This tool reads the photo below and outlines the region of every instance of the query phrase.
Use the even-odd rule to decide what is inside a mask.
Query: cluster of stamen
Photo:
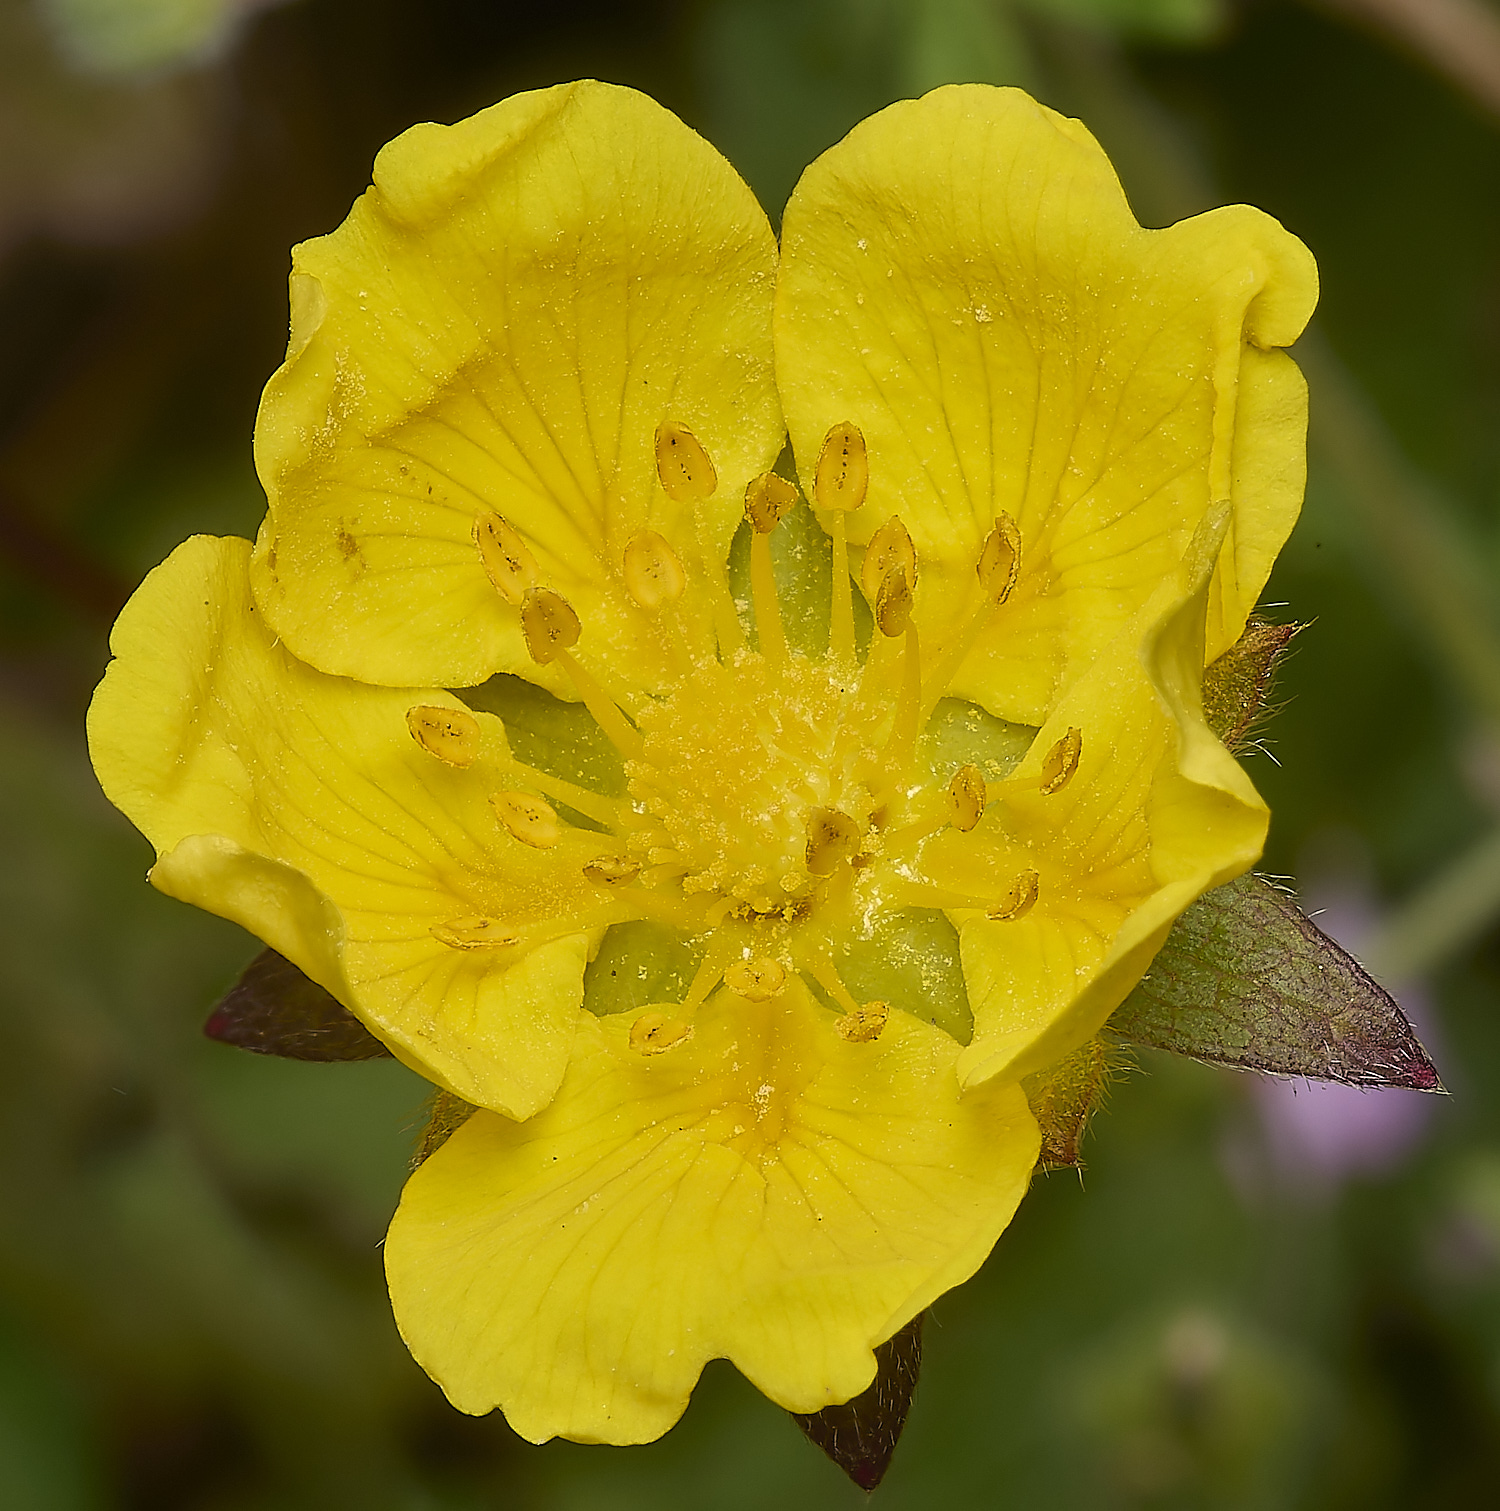
[[[799,497],[795,485],[771,472],[754,479],[746,489],[751,597],[759,649],[747,649],[739,622],[717,624],[719,653],[692,659],[670,617],[689,584],[683,562],[663,535],[643,529],[626,541],[616,575],[630,602],[659,628],[670,629],[681,674],[664,692],[626,713],[575,655],[585,629],[569,600],[549,586],[521,531],[497,513],[480,514],[473,535],[482,566],[500,597],[518,611],[520,633],[535,664],[558,667],[625,761],[630,797],[613,800],[502,755],[508,786],[488,796],[496,822],[510,841],[541,852],[558,847],[570,827],[555,804],[583,815],[606,831],[581,874],[620,908],[620,916],[668,921],[702,944],[701,961],[681,1003],[637,1015],[629,1041],[642,1054],[664,1053],[691,1036],[694,1010],[720,985],[749,1002],[773,1001],[800,974],[838,1010],[833,1026],[850,1043],[874,1041],[888,1020],[888,1004],[855,1000],[833,966],[833,941],[874,908],[915,906],[979,912],[996,923],[1022,919],[1038,901],[1040,875],[1026,867],[982,897],[947,891],[922,879],[921,843],[945,827],[966,835],[979,827],[998,794],[975,763],[961,764],[936,786],[916,757],[918,735],[975,642],[1017,587],[1023,546],[1016,523],[1002,512],[977,553],[975,590],[936,658],[924,662],[917,623],[918,552],[902,520],[894,514],[870,535],[858,573],[879,636],[859,666],[847,546],[847,516],[865,505],[871,471],[863,434],[847,422],[829,430],[815,468],[812,502],[829,525],[834,564],[828,655],[817,660],[789,651],[782,620],[770,538]],[[670,500],[696,509],[717,491],[717,473],[706,449],[686,427],[667,421],[656,436],[657,476]],[[409,733],[426,752],[449,766],[468,768],[480,756],[484,731],[472,714],[459,707],[420,705],[408,712]],[[432,928],[435,936],[454,949],[515,949],[521,938],[503,919],[464,916]],[[1063,790],[1079,766],[1083,736],[1071,728],[1046,751],[1036,786],[1044,796]]]

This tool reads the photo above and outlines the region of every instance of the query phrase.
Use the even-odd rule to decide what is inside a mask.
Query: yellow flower
[[[1028,1184],[1039,1134],[1018,1083],[1095,1035],[1192,898],[1250,866],[1264,838],[1265,807],[1201,718],[1202,666],[1237,635],[1299,506],[1304,397],[1286,356],[1315,293],[1306,251],[1265,216],[1235,208],[1158,233],[1140,230],[1088,134],[1013,91],[955,88],[883,111],[809,169],[785,214],[782,258],[751,194],[707,144],[634,92],[582,83],[516,98],[455,127],[418,126],[382,152],[372,188],[337,233],[296,250],[290,354],[265,393],[256,454],[272,506],[258,544],[196,538],[152,574],[120,619],[89,729],[101,783],[157,847],[156,886],[243,924],[327,988],[419,1073],[480,1108],[411,1178],[385,1248],[394,1307],[411,1350],[463,1410],[501,1408],[523,1436],[638,1443],[672,1425],[706,1360],[724,1355],[781,1405],[803,1413],[854,1397],[871,1380],[874,1347],[981,1264]],[[768,471],[783,446],[783,410],[805,496]]]

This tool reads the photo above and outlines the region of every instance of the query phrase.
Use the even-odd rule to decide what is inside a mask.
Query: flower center
[[[749,1003],[773,1002],[799,977],[838,1013],[837,1031],[853,1043],[876,1039],[887,1021],[887,1002],[858,1000],[843,977],[854,939],[903,938],[905,955],[923,958],[931,931],[919,917],[1013,922],[1032,910],[1043,884],[1026,850],[985,814],[1003,804],[1006,773],[977,748],[924,756],[920,737],[955,727],[951,716],[933,717],[970,648],[1017,584],[1022,544],[1015,522],[1001,513],[977,557],[975,579],[945,644],[925,659],[914,614],[919,566],[911,536],[896,516],[872,533],[858,570],[875,630],[862,665],[858,657],[845,517],[864,503],[869,464],[860,430],[848,423],[830,429],[817,465],[812,501],[831,522],[832,580],[826,655],[812,659],[788,648],[770,538],[797,500],[796,488],[769,472],[750,483],[744,503],[750,531],[749,584],[759,648],[747,649],[720,561],[685,564],[665,537],[645,529],[625,543],[618,576],[635,611],[651,618],[679,668],[674,684],[624,710],[576,654],[584,627],[568,601],[543,583],[526,539],[500,515],[480,515],[473,538],[495,589],[514,607],[532,660],[558,666],[625,765],[627,801],[506,756],[515,787],[489,795],[491,808],[510,840],[527,850],[551,851],[580,841],[548,798],[597,825],[583,848],[582,879],[606,895],[619,927],[665,929],[691,957],[690,978],[641,1000],[629,1042],[643,1054],[666,1053],[692,1035],[693,1013],[721,986]],[[536,906],[522,920],[467,914],[432,929],[454,949],[521,950],[541,936],[577,929],[567,910]],[[713,460],[689,430],[664,422],[656,437],[658,474],[668,497],[691,510],[718,488]],[[423,705],[407,715],[413,739],[446,764],[468,767],[479,755],[481,732],[472,715]],[[696,571],[704,573],[718,643],[716,654],[690,653],[685,592]],[[1051,745],[1032,785],[1047,797],[1067,786],[1080,760],[1081,735],[1071,728]],[[935,977],[925,973],[916,995],[930,995]],[[978,729],[981,712],[970,707],[963,723]]]
[[[879,731],[863,715],[856,696],[832,668],[792,656],[775,666],[763,655],[741,650],[727,665],[709,660],[695,667],[666,698],[641,713],[642,755],[628,765],[631,795],[643,811],[641,827],[628,839],[631,854],[656,867],[663,879],[676,870],[685,893],[718,892],[763,915],[788,908],[810,893],[840,847],[852,855],[868,830],[874,799],[865,779]]]

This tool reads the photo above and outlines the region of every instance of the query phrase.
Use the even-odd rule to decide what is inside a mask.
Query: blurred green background
[[[1094,1125],[1086,1174],[1043,1177],[980,1276],[934,1309],[917,1403],[879,1503],[896,1508],[1451,1508],[1500,1498],[1500,503],[1500,10],[1477,0],[470,0],[0,0],[0,979],[0,1505],[26,1511],[303,1508],[841,1507],[862,1496],[726,1365],[711,1367],[682,1424],[661,1443],[632,1451],[520,1443],[500,1421],[459,1417],[403,1353],[388,1315],[377,1250],[422,1118],[423,1084],[391,1062],[322,1066],[267,1061],[202,1040],[200,1020],[259,946],[235,928],[157,896],[143,883],[149,848],[101,799],[85,761],[81,723],[114,613],[142,574],[191,531],[252,533],[263,507],[249,458],[255,402],[284,345],[288,247],[342,219],[381,144],[418,119],[453,120],[514,91],[589,74],[645,88],[719,144],[776,214],[801,167],[873,108],[948,80],[1016,82],[1090,125],[1113,155],[1141,220],[1157,225],[1226,200],[1259,203],[1312,246],[1325,279],[1320,316],[1297,350],[1313,385],[1312,479],[1305,516],[1267,593],[1277,615],[1311,621],[1280,683],[1284,707],[1248,764],[1276,812],[1267,870],[1299,877],[1307,905],[1404,995],[1453,1093],[1446,1099],[1285,1086],[1143,1054]]]

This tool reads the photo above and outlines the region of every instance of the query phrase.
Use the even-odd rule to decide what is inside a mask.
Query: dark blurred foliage
[[[723,1365],[712,1366],[681,1427],[636,1451],[519,1443],[500,1420],[458,1416],[401,1350],[383,1294],[378,1245],[422,1120],[423,1084],[393,1062],[304,1066],[241,1054],[199,1036],[200,1021],[258,944],[146,887],[148,847],[98,796],[83,753],[82,717],[113,615],[143,573],[189,532],[253,532],[263,507],[249,457],[255,402],[284,345],[287,248],[341,220],[384,142],[417,119],[454,120],[512,91],[591,73],[647,89],[722,146],[776,214],[801,165],[887,100],[957,77],[1023,83],[1097,131],[1147,224],[1243,198],[1282,218],[1318,255],[1326,288],[1316,330],[1298,347],[1315,392],[1308,510],[1266,596],[1304,621],[1254,773],[1277,813],[1267,868],[1299,876],[1325,924],[1405,992],[1454,1095],[1443,1100],[1298,1090],[1153,1056],[1117,1084],[1089,1142],[1087,1174],[1044,1177],[979,1278],[935,1307],[911,1423],[880,1496],[889,1507],[1445,1509],[1493,1502],[1500,1473],[1500,730],[1500,132],[1494,116],[1390,21],[1400,3],[1174,0],[404,0],[163,6],[179,30],[120,31],[134,8],[88,0],[0,0],[0,835],[0,1504],[43,1511],[128,1508],[830,1507],[861,1500],[786,1418]]]

